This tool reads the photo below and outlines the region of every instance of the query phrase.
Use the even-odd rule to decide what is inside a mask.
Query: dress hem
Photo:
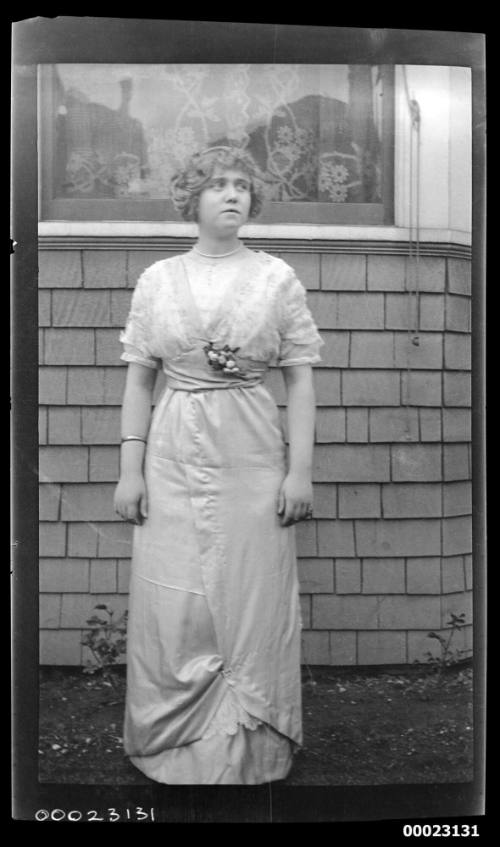
[[[132,765],[152,781],[168,785],[255,785],[284,780],[290,773],[299,745],[276,731],[267,724],[261,724],[252,730],[240,724],[236,734],[219,734],[150,756],[127,755]]]

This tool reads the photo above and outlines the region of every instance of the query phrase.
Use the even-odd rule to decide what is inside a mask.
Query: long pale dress
[[[165,370],[167,384],[152,416],[145,459],[145,476],[149,502],[148,519],[134,530],[127,664],[127,694],[124,733],[124,748],[134,765],[152,779],[165,784],[257,784],[285,778],[301,743],[300,616],[294,528],[281,526],[277,512],[278,491],[286,473],[285,445],[277,406],[262,381],[269,364],[317,363],[322,342],[307,307],[304,288],[284,260],[243,247],[236,255],[220,259],[204,259],[193,251],[155,263],[142,274],[136,286],[125,331],[120,336],[124,346],[123,360]],[[209,341],[239,349],[235,357],[242,375],[228,375],[210,366],[203,348]]]

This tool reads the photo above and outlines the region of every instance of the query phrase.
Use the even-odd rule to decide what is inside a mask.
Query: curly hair
[[[175,207],[186,221],[197,221],[198,206],[200,194],[207,185],[217,168],[221,168],[225,170],[236,169],[243,172],[250,180],[250,192],[251,198],[249,218],[255,218],[260,212],[265,198],[264,179],[251,155],[246,151],[238,147],[218,146],[201,151],[191,156],[184,167],[171,178],[171,189],[172,201]]]

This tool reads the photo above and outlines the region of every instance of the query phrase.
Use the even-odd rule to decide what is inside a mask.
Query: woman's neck
[[[223,256],[235,252],[242,246],[242,242],[236,236],[226,239],[216,239],[204,234],[200,234],[194,248],[200,253],[210,256]]]

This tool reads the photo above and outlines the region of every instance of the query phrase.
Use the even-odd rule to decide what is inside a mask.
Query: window
[[[265,175],[269,200],[260,219],[265,222],[372,224],[392,224],[393,190],[393,68],[389,66],[349,65],[190,64],[150,65],[62,64],[40,66],[40,122],[42,161],[42,219],[47,220],[181,220],[169,199],[169,179],[189,154],[208,146],[233,143],[248,149]]]

